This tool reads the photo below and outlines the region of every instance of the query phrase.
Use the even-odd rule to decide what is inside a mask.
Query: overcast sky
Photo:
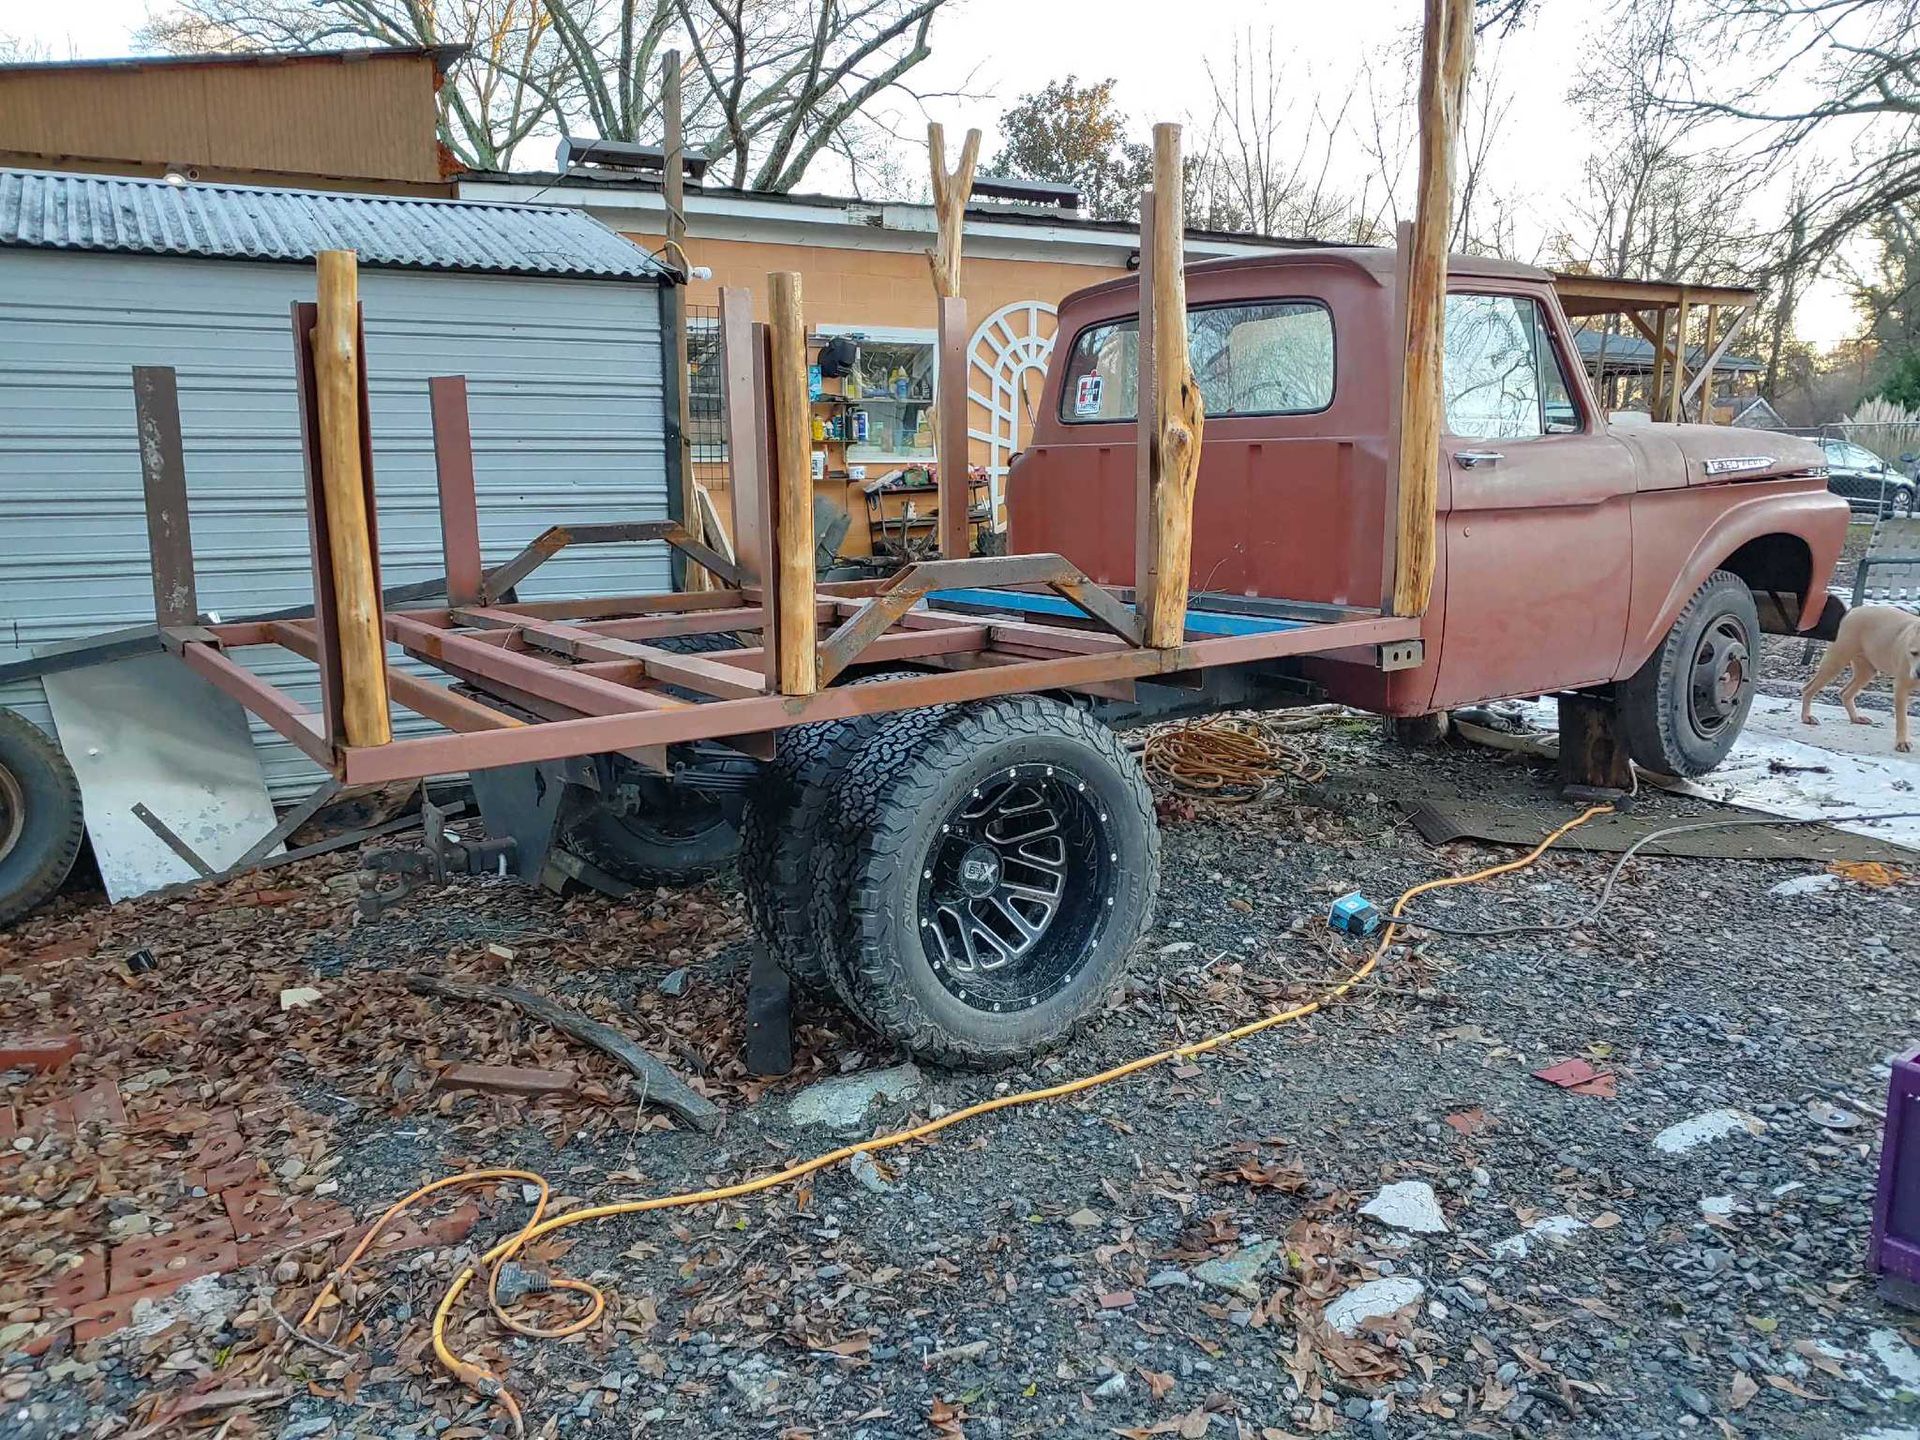
[[[1262,45],[1271,26],[1291,84],[1336,109],[1364,60],[1389,77],[1395,73],[1394,51],[1420,17],[1420,0],[1200,0],[1173,11],[1144,3],[1093,5],[1081,0],[955,0],[934,22],[934,57],[909,77],[921,92],[969,92],[966,98],[929,97],[927,112],[953,129],[976,124],[988,133],[984,156],[994,153],[994,119],[1015,97],[1071,72],[1086,80],[1115,77],[1119,102],[1144,132],[1153,120],[1202,121],[1211,109],[1205,63],[1224,65],[1237,39]],[[1491,188],[1518,203],[1522,250],[1567,220],[1568,203],[1590,145],[1563,93],[1580,57],[1593,52],[1606,7],[1588,0],[1545,0],[1529,27],[1482,53],[1512,101],[1492,164]],[[46,45],[55,59],[128,54],[131,33],[146,17],[150,0],[0,0],[0,31]],[[1856,320],[1839,286],[1828,283],[1806,298],[1799,315],[1801,335],[1824,347],[1854,334]],[[917,110],[898,110],[902,130],[916,135],[922,126]]]

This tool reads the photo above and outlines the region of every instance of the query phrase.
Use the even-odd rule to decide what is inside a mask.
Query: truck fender
[[[1800,600],[1798,630],[1818,627],[1827,584],[1844,542],[1847,520],[1824,489],[1793,493],[1758,493],[1729,505],[1724,502],[1729,485],[1661,492],[1652,508],[1636,507],[1635,582],[1647,560],[1639,527],[1657,523],[1659,510],[1709,495],[1719,511],[1695,543],[1684,563],[1670,571],[1671,583],[1643,606],[1641,586],[1636,583],[1620,677],[1634,674],[1650,657],[1676,621],[1681,610],[1711,574],[1720,569],[1746,545],[1769,536],[1783,536],[1805,545],[1811,561],[1803,582],[1793,586]]]

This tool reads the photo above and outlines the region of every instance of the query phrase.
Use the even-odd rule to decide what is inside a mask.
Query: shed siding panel
[[[288,304],[314,293],[307,266],[0,250],[0,553],[0,656],[153,618],[130,379],[133,364],[170,364],[177,368],[200,606],[228,617],[312,602]],[[366,270],[361,272],[384,583],[434,579],[442,570],[426,378],[446,372],[468,376],[483,548],[488,565],[502,562],[549,523],[664,517],[666,504],[659,296],[654,285]],[[527,599],[667,588],[664,546],[567,551],[521,587]],[[284,799],[319,776],[291,747],[257,726],[273,791]],[[317,705],[312,667],[277,650],[238,657]],[[50,725],[37,682],[0,689],[0,701]],[[434,728],[401,714],[400,734]]]
[[[434,61],[422,53],[346,59],[307,57],[278,62],[86,67],[82,65],[17,70],[0,77],[0,149],[57,162],[68,157],[329,177],[353,177],[430,185],[442,183],[436,135]]]

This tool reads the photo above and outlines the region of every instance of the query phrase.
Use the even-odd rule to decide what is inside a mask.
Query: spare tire
[[[708,794],[647,772],[626,756],[608,756],[618,777],[636,789],[640,803],[622,808],[594,790],[569,786],[557,822],[558,841],[566,849],[628,886],[688,885],[710,877],[732,861],[740,849],[738,808]],[[731,631],[664,637],[646,643],[677,654],[706,654],[742,648]],[[700,698],[669,686],[668,691],[689,699]]]
[[[40,729],[13,711],[0,710],[0,926],[27,913],[56,892],[70,873],[85,835],[80,793],[74,774],[58,746]]]

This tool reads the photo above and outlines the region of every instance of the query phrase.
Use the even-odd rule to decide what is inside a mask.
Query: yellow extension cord
[[[390,1207],[329,1276],[296,1329],[305,1333],[340,1283],[387,1225],[426,1196],[453,1187],[518,1180],[539,1190],[530,1218],[518,1231],[466,1265],[448,1286],[433,1315],[432,1344],[439,1363],[455,1378],[479,1394],[498,1401],[511,1420],[517,1437],[526,1435],[523,1414],[516,1399],[499,1378],[483,1367],[454,1355],[445,1339],[451,1313],[470,1284],[486,1268],[488,1305],[498,1320],[515,1333],[535,1338],[561,1338],[592,1326],[605,1311],[605,1295],[588,1281],[556,1276],[546,1286],[588,1296],[587,1313],[556,1328],[539,1328],[511,1318],[498,1298],[499,1268],[541,1237],[579,1224],[666,1209],[714,1204],[778,1188],[845,1161],[862,1151],[872,1153],[924,1139],[979,1116],[1076,1095],[1170,1062],[1191,1059],[1271,1028],[1306,1018],[1351,991],[1375,970],[1396,937],[1404,909],[1416,896],[1433,890],[1480,882],[1529,867],[1565,834],[1614,807],[1599,804],[1556,829],[1524,857],[1464,875],[1442,877],[1412,886],[1397,899],[1378,945],[1363,964],[1316,999],[1201,1040],[1150,1054],[1080,1079],[980,1102],[920,1125],[832,1150],[774,1173],[714,1189],[588,1207],[549,1218],[544,1214],[551,1194],[548,1181],[537,1173],[512,1169],[486,1169],[445,1177],[413,1191]]]

